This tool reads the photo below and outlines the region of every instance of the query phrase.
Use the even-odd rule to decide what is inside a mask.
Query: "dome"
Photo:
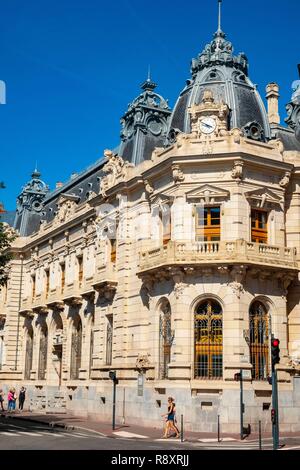
[[[191,69],[192,77],[180,95],[174,108],[171,118],[169,131],[173,134],[175,129],[185,133],[191,133],[190,119],[188,110],[192,106],[200,103],[206,90],[212,91],[215,100],[226,103],[230,108],[229,123],[229,129],[236,128],[243,129],[245,136],[256,140],[265,141],[271,137],[270,128],[266,110],[262,100],[255,86],[248,77],[248,61],[245,54],[241,53],[237,56],[233,56],[233,46],[226,38],[225,33],[219,29],[214,35],[212,42],[207,45],[197,58],[192,60]]]

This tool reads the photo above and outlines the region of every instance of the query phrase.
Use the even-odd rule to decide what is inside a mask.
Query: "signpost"
[[[116,406],[116,385],[118,384],[118,380],[116,376],[116,371],[109,371],[109,377],[113,382],[113,408],[112,425],[112,429],[115,430],[115,424]]]

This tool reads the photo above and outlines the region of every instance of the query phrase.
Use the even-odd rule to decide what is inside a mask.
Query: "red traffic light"
[[[272,342],[272,346],[274,347],[278,347],[280,342],[278,339],[273,339]]]

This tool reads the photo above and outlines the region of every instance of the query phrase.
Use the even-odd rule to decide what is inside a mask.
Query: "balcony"
[[[95,276],[92,283],[94,290],[98,292],[100,296],[105,298],[110,301],[112,300],[116,291],[118,283],[117,281],[115,269],[113,264],[109,263],[108,265],[104,265],[97,268]]]
[[[139,275],[154,273],[164,268],[179,267],[203,267],[221,264],[222,265],[235,265],[240,264],[259,267],[270,268],[274,270],[282,269],[289,271],[297,272],[299,268],[296,257],[296,249],[283,247],[273,246],[249,242],[242,239],[236,241],[204,242],[169,242],[168,245],[159,247],[140,254],[140,268]]]
[[[66,283],[62,297],[63,302],[70,306],[81,306],[82,304],[82,298],[80,292],[79,281],[75,281],[67,285]]]
[[[48,308],[62,310],[64,309],[64,304],[62,300],[63,294],[62,289],[58,287],[54,289],[50,289],[50,291],[46,298],[46,303]]]

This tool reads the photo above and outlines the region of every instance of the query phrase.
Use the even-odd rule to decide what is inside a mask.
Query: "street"
[[[258,440],[252,439],[241,441],[229,438],[225,438],[219,443],[214,439],[203,439],[196,442],[181,442],[172,438],[167,440],[161,439],[154,439],[144,435],[140,435],[123,431],[116,431],[113,437],[107,437],[103,434],[86,430],[69,430],[62,428],[52,428],[47,425],[24,420],[16,418],[10,419],[11,418],[0,417],[0,450],[124,450],[128,451],[133,450],[139,451],[146,450],[156,450],[160,451],[169,450],[174,450],[179,452],[183,450],[259,450]],[[300,439],[295,437],[281,438],[281,450],[300,450]],[[272,450],[272,438],[267,438],[263,440],[263,450]]]

